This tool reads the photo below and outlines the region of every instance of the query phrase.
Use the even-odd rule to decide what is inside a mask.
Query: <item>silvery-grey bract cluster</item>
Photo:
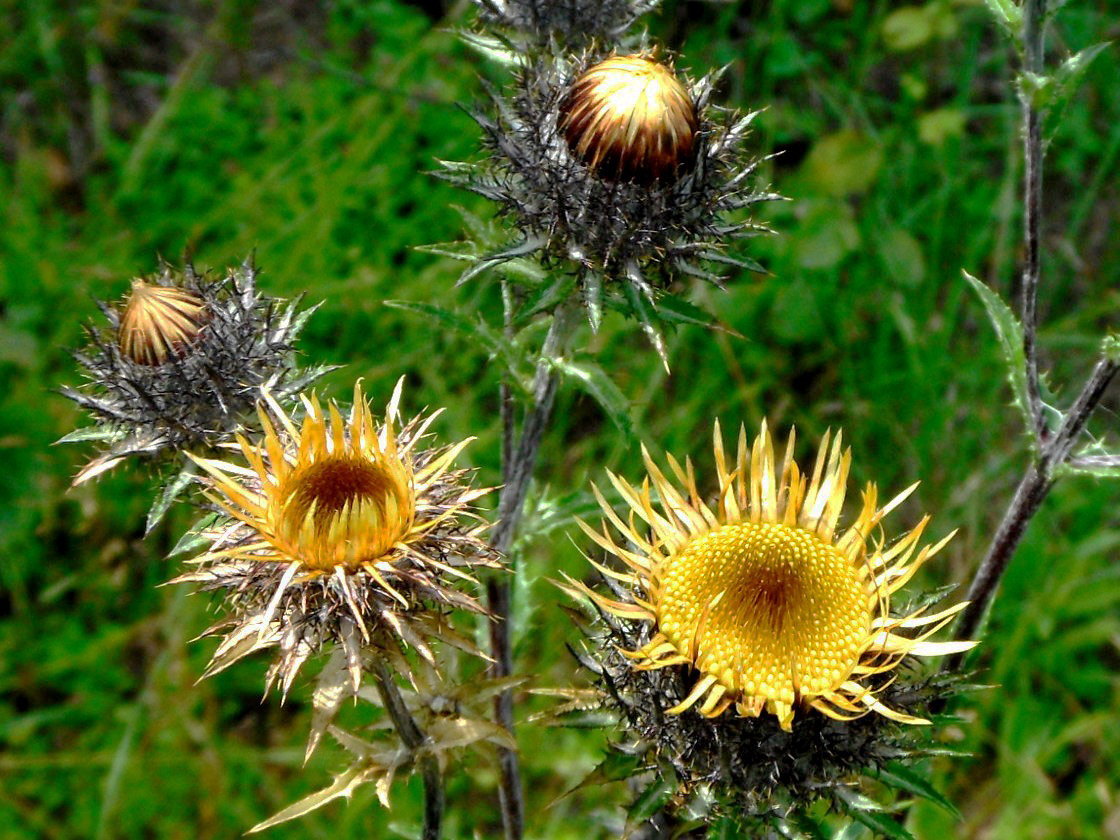
[[[639,17],[658,8],[661,0],[475,0],[482,24],[509,30],[526,35],[536,44],[543,44],[554,38],[570,43],[585,43],[593,39],[608,42],[619,40]]]
[[[933,753],[927,727],[904,726],[874,713],[843,722],[815,712],[799,715],[790,732],[783,731],[774,716],[744,717],[728,714],[708,719],[694,709],[675,715],[666,713],[686,696],[696,676],[685,666],[648,670],[637,669],[619,650],[638,650],[650,640],[650,624],[626,621],[599,610],[595,618],[580,614],[576,620],[586,639],[582,651],[573,651],[581,665],[593,673],[597,686],[595,702],[573,702],[558,712],[605,710],[622,726],[626,739],[613,747],[640,757],[634,773],[649,772],[672,776],[676,787],[668,808],[707,808],[712,817],[730,818],[749,828],[768,825],[820,799],[847,811],[861,776],[883,774],[879,781],[890,781],[886,768]],[[948,698],[968,688],[958,674],[922,676],[904,663],[899,680],[884,674],[874,688],[885,703],[904,713],[927,717]]]
[[[218,277],[198,273],[190,266],[180,273],[165,265],[157,276],[135,283],[133,297],[119,308],[98,302],[108,325],[87,327],[88,347],[75,355],[88,381],[78,388],[62,387],[62,393],[90,412],[97,424],[68,435],[63,441],[100,440],[108,446],[78,473],[75,484],[93,478],[132,456],[150,459],[174,455],[187,448],[210,448],[228,437],[254,406],[263,385],[279,396],[290,395],[322,376],[330,367],[298,368],[293,361],[293,344],[315,306],[299,311],[299,301],[285,302],[262,295],[256,284],[257,271],[250,260]],[[154,296],[145,319],[138,317],[134,335],[122,330],[122,322],[136,306],[137,287]]]
[[[463,275],[464,279],[507,261],[536,254],[547,263],[573,268],[593,326],[598,324],[605,303],[639,315],[650,312],[659,293],[688,275],[721,284],[720,268],[759,269],[754,261],[727,253],[728,244],[765,229],[745,215],[751,205],[778,197],[753,185],[752,176],[759,162],[745,151],[744,142],[756,113],[740,116],[710,104],[714,76],[684,85],[695,109],[698,124],[691,160],[676,177],[644,182],[612,179],[601,175],[572,152],[562,130],[563,108],[575,79],[605,57],[603,53],[588,52],[576,57],[543,58],[522,69],[509,96],[492,91],[493,110],[474,114],[484,131],[488,159],[478,164],[445,163],[444,178],[495,201],[517,237],[505,248],[481,255]],[[624,124],[611,130],[627,130]]]

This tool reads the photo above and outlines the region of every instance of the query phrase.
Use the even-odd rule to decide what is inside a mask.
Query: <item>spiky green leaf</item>
[[[577,361],[562,357],[556,357],[548,361],[553,367],[592,397],[604,410],[620,431],[629,438],[635,433],[628,400],[620,389],[597,363],[588,359]]]
[[[1033,422],[1028,395],[1027,374],[1027,365],[1023,343],[1023,329],[1013,312],[997,293],[977,278],[964,271],[964,277],[979,296],[997,333],[1000,342],[1015,403],[1019,409],[1027,429],[1033,429]]]
[[[194,462],[190,462],[166,483],[156,498],[148,513],[144,533],[146,537],[157,526],[177,499],[183,494],[193,481],[197,471]]]
[[[927,800],[935,804],[957,819],[961,819],[961,813],[950,801],[927,780],[910,768],[898,763],[894,763],[880,769],[878,773],[879,779],[889,786]]]

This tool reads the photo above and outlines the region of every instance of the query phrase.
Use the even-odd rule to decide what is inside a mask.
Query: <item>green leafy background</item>
[[[304,333],[308,361],[346,363],[323,387],[343,399],[356,376],[383,397],[407,373],[406,406],[445,405],[440,434],[479,437],[469,452],[484,481],[497,482],[497,387],[502,365],[484,342],[418,309],[384,306],[388,298],[500,319],[500,297],[484,278],[453,289],[460,264],[413,248],[460,237],[459,205],[485,217],[491,209],[427,175],[438,159],[471,159],[478,130],[457,104],[481,99],[480,75],[501,80],[504,71],[465,48],[449,30],[463,10],[382,0],[332,2],[14,0],[0,6],[0,800],[0,838],[231,837],[329,780],[345,761],[333,743],[300,767],[309,717],[307,685],[298,685],[286,704],[259,695],[265,662],[251,661],[196,686],[213,642],[188,643],[209,621],[212,604],[179,588],[156,588],[178,568],[166,555],[190,517],[178,510],[146,541],[140,537],[153,486],[143,472],[121,470],[92,487],[66,490],[84,452],[50,443],[84,420],[52,388],[78,380],[70,355],[98,298],[115,298],[162,256],[217,269],[255,252],[268,293],[326,301]],[[995,335],[962,268],[1011,299],[1020,251],[1018,114],[1008,47],[984,6],[965,1],[909,6],[871,0],[760,0],[738,3],[669,2],[649,26],[696,73],[727,63],[722,102],[745,109],[766,106],[753,141],[761,154],[780,150],[765,173],[791,201],[764,211],[781,235],[752,242],[751,254],[773,273],[734,278],[728,291],[691,290],[734,334],[684,325],[667,338],[674,374],[667,377],[635,325],[609,313],[598,336],[585,331],[543,452],[518,591],[518,660],[546,686],[570,683],[572,628],[545,576],[583,571],[569,516],[589,509],[583,491],[608,468],[639,477],[638,438],[710,466],[710,423],[798,425],[802,456],[826,428],[842,426],[854,449],[854,478],[893,492],[920,478],[922,487],[893,518],[901,527],[932,511],[934,536],[962,529],[922,582],[963,582],[978,562],[1028,455]],[[906,824],[917,837],[1088,838],[1120,836],[1120,579],[1117,487],[1089,477],[1065,479],[1042,508],[1008,574],[977,661],[992,688],[969,697],[945,740],[971,757],[935,760],[926,770],[964,815],[960,822],[929,804],[914,806]],[[1069,399],[1116,315],[1120,269],[1120,61],[1105,49],[1049,124],[1041,351],[1058,399]],[[600,733],[522,727],[532,837],[604,837],[604,816],[626,802],[625,785],[592,786],[546,808],[602,759]],[[419,820],[419,785],[399,782],[388,814],[367,790],[270,834],[278,838],[414,836]],[[480,760],[450,774],[448,837],[498,836],[493,766]],[[1052,62],[1120,33],[1109,0],[1073,0],[1051,30]],[[1117,420],[1110,397],[1091,430],[1107,439]]]

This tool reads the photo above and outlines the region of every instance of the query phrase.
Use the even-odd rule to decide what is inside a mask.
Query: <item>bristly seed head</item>
[[[604,179],[645,183],[673,179],[688,169],[694,161],[698,117],[695,105],[687,90],[668,67],[645,55],[614,56],[593,66],[576,79],[560,107],[560,127],[570,151]]]
[[[138,364],[149,366],[157,366],[166,363],[171,357],[182,357],[197,340],[210,318],[205,302],[200,296],[182,288],[146,283],[136,278],[121,315],[118,333],[118,342],[122,354]]]

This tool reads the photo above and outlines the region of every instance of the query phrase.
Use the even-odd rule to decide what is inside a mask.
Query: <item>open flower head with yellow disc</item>
[[[882,520],[911,494],[913,486],[881,505],[874,483],[865,487],[857,516],[844,528],[841,520],[851,459],[838,434],[830,444],[827,433],[811,470],[804,473],[793,458],[794,434],[778,462],[766,424],[751,444],[741,428],[736,452],[726,453],[717,422],[714,437],[717,492],[713,498],[702,497],[692,464],[668,457],[665,472],[643,451],[648,476],[639,487],[613,474],[609,479],[629,508],[628,516],[618,516],[596,487],[596,494],[608,520],[599,530],[581,522],[586,535],[622,565],[591,561],[609,584],[610,594],[569,578],[571,592],[591,600],[608,627],[582,662],[602,677],[606,691],[640,737],[652,743],[685,780],[723,779],[744,791],[782,786],[804,792],[825,787],[834,774],[896,759],[903,753],[876,740],[881,729],[912,729],[925,722],[933,679],[918,688],[909,665],[916,658],[968,650],[974,643],[929,641],[965,604],[934,611],[928,603],[900,613],[891,608],[894,596],[950,539],[922,544],[929,517],[893,540],[883,535]]]
[[[429,448],[427,430],[439,412],[417,417],[398,428],[401,386],[399,382],[381,423],[377,422],[358,384],[348,414],[313,397],[301,397],[302,418],[291,416],[266,392],[259,408],[263,437],[258,443],[239,436],[234,460],[195,458],[207,476],[207,497],[219,512],[217,521],[203,532],[210,549],[193,561],[199,568],[176,579],[227,593],[231,615],[208,632],[226,632],[206,673],[213,674],[255,650],[278,646],[279,654],[267,677],[269,686],[278,680],[285,693],[305,660],[328,642],[337,642],[335,676],[349,674],[351,692],[356,692],[365,656],[380,655],[402,664],[401,651],[410,648],[434,665],[429,643],[434,637],[476,652],[469,640],[453,632],[446,614],[453,607],[484,614],[482,605],[461,586],[475,586],[474,569],[498,564],[479,536],[485,525],[470,504],[490,490],[470,488],[468,472],[453,465],[469,441]]]

